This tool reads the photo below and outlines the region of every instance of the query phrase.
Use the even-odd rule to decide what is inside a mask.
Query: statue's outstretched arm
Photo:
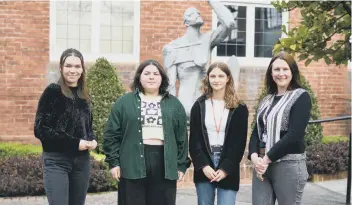
[[[229,9],[224,6],[220,1],[216,0],[209,0],[210,5],[213,9],[217,16],[220,22],[220,25],[212,32],[211,37],[211,48],[212,48],[218,45],[229,35],[230,31],[234,28],[235,22],[235,21]]]
[[[209,0],[209,3],[212,8],[216,14],[218,18],[221,23],[225,28],[230,29],[234,27],[235,22],[231,13],[229,9],[224,6],[219,0]]]

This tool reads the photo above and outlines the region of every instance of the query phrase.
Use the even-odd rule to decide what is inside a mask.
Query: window
[[[275,8],[261,8],[255,7],[255,30],[254,57],[272,57],[272,50],[274,46],[281,36],[282,14],[278,12]]]
[[[288,12],[280,13],[269,2],[257,1],[226,1],[224,4],[231,12],[235,21],[235,27],[231,32],[230,36],[227,38],[218,46],[214,50],[212,55],[214,60],[220,60],[226,62],[230,56],[235,55],[238,59],[241,65],[248,66],[258,65],[262,66],[268,64],[268,60],[272,57],[272,48],[283,34],[281,30],[282,25],[288,23]],[[213,11],[213,30],[217,27],[219,23],[215,13]]]
[[[94,62],[99,57],[103,56],[112,62],[127,61],[139,61],[139,26],[134,26],[139,24],[139,1],[95,1],[51,1],[50,8],[50,61],[58,61],[62,52],[68,48],[76,48],[82,52],[86,61]]]
[[[235,24],[235,29],[232,30],[230,35],[229,38],[225,39],[225,41],[218,46],[217,47],[217,55],[220,56],[230,56],[234,55],[244,57],[246,52],[246,7],[242,6],[229,5],[225,6],[230,10],[233,15],[233,18],[236,19]],[[219,22],[216,24],[219,25]]]

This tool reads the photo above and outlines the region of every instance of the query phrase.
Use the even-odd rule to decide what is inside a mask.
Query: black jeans
[[[121,178],[118,187],[118,205],[175,205],[176,199],[176,180],[171,180],[165,179],[164,156],[163,146],[157,145],[144,145],[147,176],[146,178],[138,179],[131,179]]]
[[[43,152],[44,168],[43,176],[44,178],[44,186],[46,194],[48,199],[49,205],[84,205],[87,191],[89,183],[90,166],[90,156],[88,151],[84,151],[73,155],[73,154],[53,152]]]

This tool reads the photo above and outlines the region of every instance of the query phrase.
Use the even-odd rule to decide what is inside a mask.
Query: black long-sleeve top
[[[73,99],[67,97],[62,94],[60,85],[56,84],[50,84],[44,91],[40,98],[36,114],[34,128],[34,135],[42,142],[43,151],[48,152],[78,152],[79,143],[81,139],[88,140],[96,139],[92,129],[92,116],[89,103],[85,100],[78,97],[77,92],[77,87],[70,87],[74,97]]]
[[[280,131],[280,140],[268,151],[267,155],[271,161],[275,161],[283,157],[288,154],[299,154],[305,152],[305,144],[304,142],[305,130],[309,120],[311,107],[311,100],[309,95],[307,92],[303,92],[298,98],[291,108],[289,118],[289,123],[287,131]],[[259,148],[261,145],[258,133],[257,122],[252,132],[249,144],[249,148],[248,159],[251,160],[251,154],[255,153],[259,153]],[[281,96],[275,96],[273,103],[269,109],[271,110],[273,106],[277,103]],[[259,122],[263,128],[263,113],[259,117]]]

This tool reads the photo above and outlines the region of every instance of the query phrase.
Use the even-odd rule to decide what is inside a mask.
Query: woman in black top
[[[293,57],[282,51],[280,54],[272,58],[266,74],[266,87],[268,94],[260,103],[257,112],[256,123],[252,133],[249,145],[249,158],[255,166],[254,176],[252,182],[252,199],[253,205],[269,205],[274,204],[277,198],[279,205],[296,205],[301,204],[302,193],[308,177],[306,163],[304,137],[310,114],[311,106],[310,96],[300,85],[300,76],[298,67]]]
[[[85,76],[86,72],[82,55],[78,50],[72,49],[67,49],[62,54],[60,60],[60,70],[61,76],[57,84],[50,84],[45,90],[40,98],[36,115],[34,129],[34,135],[41,141],[43,149],[44,171],[44,187],[50,205],[84,205],[86,194],[88,188],[90,165],[90,156],[88,150],[95,149],[97,145],[96,138],[92,130],[92,115],[89,101],[89,97],[85,81]]]
[[[233,78],[227,65],[223,63],[213,63],[208,70],[207,75],[203,81],[202,87],[203,95],[196,101],[191,110],[190,123],[190,154],[194,167],[194,181],[196,186],[198,201],[198,205],[213,205],[214,203],[216,188],[218,205],[234,205],[236,201],[236,194],[239,189],[240,173],[240,164],[244,151],[246,143],[248,124],[248,110],[246,105],[239,101],[235,93]]]

